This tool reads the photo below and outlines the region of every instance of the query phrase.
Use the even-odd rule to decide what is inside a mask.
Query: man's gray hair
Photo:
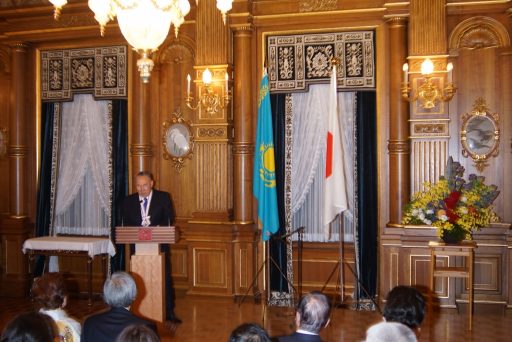
[[[403,324],[395,322],[382,322],[372,326],[367,330],[366,334],[366,338],[365,342],[417,342],[417,338],[414,332],[410,328]]]
[[[329,299],[323,294],[319,292],[312,292],[302,297],[297,308],[297,312],[300,316],[300,326],[299,328],[313,333],[318,334],[323,327],[328,323],[331,309]]]
[[[118,271],[114,273],[105,281],[103,289],[105,303],[112,307],[128,307],[132,304],[135,299],[137,295],[137,290],[136,285],[131,275],[125,272]]]

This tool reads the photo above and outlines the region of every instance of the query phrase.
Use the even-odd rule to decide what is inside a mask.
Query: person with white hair
[[[278,342],[291,342],[295,341],[314,342],[321,342],[322,340],[319,334],[321,330],[329,324],[331,307],[329,300],[323,293],[317,292],[312,292],[305,295],[301,298],[297,307],[295,321],[297,329],[294,333],[288,336],[277,337]]]
[[[369,328],[366,333],[366,338],[365,342],[418,342],[415,334],[410,328],[403,324],[395,322],[381,322],[374,325]]]
[[[125,272],[115,272],[105,281],[103,289],[105,303],[110,306],[110,310],[90,316],[84,322],[81,340],[83,342],[92,342],[115,341],[118,336],[127,326],[134,325],[146,325],[156,333],[156,325],[152,322],[137,316],[130,312],[130,308],[137,295],[137,288],[132,276]]]

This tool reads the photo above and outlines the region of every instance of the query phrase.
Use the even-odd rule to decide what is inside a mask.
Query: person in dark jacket
[[[175,217],[172,202],[169,193],[167,192],[154,189],[154,182],[153,175],[147,171],[141,171],[136,176],[135,183],[137,192],[126,197],[123,203],[122,218],[122,226],[169,226],[173,224]],[[170,324],[170,327],[174,329],[173,325],[182,323],[181,321],[175,314],[174,309],[175,305],[174,296],[174,289],[172,284],[170,258],[170,244],[161,244],[160,249],[165,257],[165,296],[166,326]],[[132,245],[132,253],[135,252]]]
[[[323,294],[319,292],[311,292],[311,293],[304,295],[300,300],[297,308],[295,320],[297,330],[291,335],[279,337],[277,338],[279,342],[321,342],[322,340],[319,334],[321,330],[329,324],[331,307],[329,299]]]
[[[152,322],[135,315],[130,311],[130,307],[137,296],[137,290],[135,282],[129,274],[124,272],[114,272],[105,282],[103,289],[105,303],[111,308],[107,311],[90,316],[85,320],[82,331],[81,342],[110,342],[115,341],[118,336],[127,326],[134,325],[146,325],[156,333],[157,332],[156,325]]]

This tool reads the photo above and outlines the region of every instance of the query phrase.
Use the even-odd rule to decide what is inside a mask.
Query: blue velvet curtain
[[[115,235],[114,230],[116,226],[121,225],[121,211],[122,201],[128,193],[128,142],[127,138],[128,130],[127,100],[112,100],[112,153],[113,187],[112,210],[112,239]],[[124,245],[116,244],[116,255],[111,258],[111,268],[112,272],[125,269],[125,250]]]
[[[51,173],[52,157],[53,141],[54,119],[54,111],[56,104],[49,102],[42,103],[41,120],[41,164],[39,172],[39,188],[37,194],[37,204],[36,219],[35,236],[45,236],[49,235],[50,227],[51,191]],[[45,257],[40,255],[36,257],[34,272],[34,277],[40,276],[43,271]]]
[[[357,153],[358,195],[358,250],[360,277],[360,284],[357,294],[358,298],[375,298],[377,288],[377,236],[378,232],[377,209],[377,159],[376,110],[376,92],[357,92]]]
[[[286,234],[285,220],[284,193],[285,167],[285,102],[286,94],[272,94],[270,98],[271,100],[273,132],[275,155],[275,169],[277,185],[277,193],[279,220],[280,225],[279,230],[273,237],[282,236]],[[270,257],[277,263],[284,274],[286,274],[287,268],[286,244],[284,239],[275,238],[271,238],[268,243],[269,253]],[[272,262],[269,262],[269,269],[270,291],[289,292],[288,283],[286,279]]]

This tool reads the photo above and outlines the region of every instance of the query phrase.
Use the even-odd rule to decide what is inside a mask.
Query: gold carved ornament
[[[464,157],[471,157],[475,164],[476,169],[480,172],[484,170],[490,157],[496,157],[499,153],[499,142],[500,138],[499,117],[498,113],[490,113],[487,107],[486,102],[483,98],[478,98],[473,105],[473,110],[469,113],[462,115],[461,135],[462,153]]]
[[[187,159],[192,159],[194,146],[194,137],[192,131],[192,123],[184,119],[179,107],[172,114],[172,119],[166,120],[163,124],[163,158],[166,160],[170,160],[173,162],[173,166],[179,174],[181,172]]]

